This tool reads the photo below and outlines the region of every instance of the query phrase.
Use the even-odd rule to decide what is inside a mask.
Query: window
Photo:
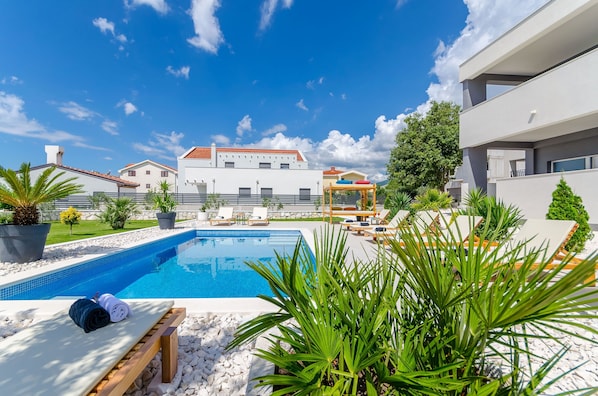
[[[234,168],[235,166],[234,167],[234,162],[225,162],[225,168]]]
[[[290,167],[289,163],[281,163],[280,165],[280,169],[290,169]]]
[[[245,187],[240,187],[239,190],[239,197],[250,197],[251,195],[251,188]]]
[[[259,168],[262,169],[270,169],[271,167],[271,163],[261,162],[259,164]]]
[[[566,171],[572,171],[579,170],[590,169],[596,165],[591,162],[596,157],[586,156],[588,157],[583,157],[566,159],[562,160],[552,161],[552,172],[554,173]]]
[[[129,170],[128,172],[128,176],[134,176],[132,177],[136,176],[136,171],[134,170]]]
[[[261,197],[264,198],[271,198],[273,197],[273,193],[272,188],[261,188]]]
[[[144,174],[149,175],[151,174],[151,171],[150,170],[146,170],[146,173]]]
[[[161,171],[161,177],[168,177],[168,171]]]
[[[145,185],[147,189],[150,189],[151,187],[151,185],[152,184],[148,183]]]
[[[311,196],[311,189],[307,188],[300,188],[299,191],[299,200],[310,200]]]

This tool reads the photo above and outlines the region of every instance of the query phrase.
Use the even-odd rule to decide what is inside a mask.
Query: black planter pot
[[[171,212],[167,213],[156,213],[157,218],[158,220],[158,224],[160,229],[173,229],[175,224],[176,214],[176,212]]]
[[[8,224],[0,225],[0,262],[5,262],[24,263],[38,260],[42,257],[48,233],[49,233],[51,224],[45,223],[46,224],[26,225],[16,225]]]

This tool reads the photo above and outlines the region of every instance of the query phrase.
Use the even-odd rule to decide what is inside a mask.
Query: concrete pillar
[[[478,104],[485,101],[487,99],[486,90],[486,83],[485,79],[476,79],[472,80],[467,80],[463,81],[463,111]]]
[[[484,145],[483,147],[472,147],[463,149],[463,163],[461,167],[461,176],[464,182],[468,184],[470,190],[476,188],[480,188],[484,191],[487,191],[487,149]]]
[[[535,174],[535,164],[534,153],[534,149],[525,149],[525,175],[531,175]]]

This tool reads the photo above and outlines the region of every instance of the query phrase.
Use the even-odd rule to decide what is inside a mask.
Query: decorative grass
[[[46,245],[54,244],[114,234],[135,230],[156,226],[158,225],[157,220],[132,220],[126,222],[124,229],[113,230],[108,223],[101,223],[99,220],[85,220],[73,226],[73,232],[70,236],[69,226],[61,223],[57,221],[51,222],[51,227],[50,232],[47,238]]]

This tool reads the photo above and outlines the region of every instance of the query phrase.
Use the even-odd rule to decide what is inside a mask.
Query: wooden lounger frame
[[[178,341],[177,326],[186,318],[186,308],[172,308],[154,326],[96,386],[88,395],[93,396],[122,395],[143,371],[158,352],[162,349],[162,382],[171,382],[177,370],[178,350]]]

